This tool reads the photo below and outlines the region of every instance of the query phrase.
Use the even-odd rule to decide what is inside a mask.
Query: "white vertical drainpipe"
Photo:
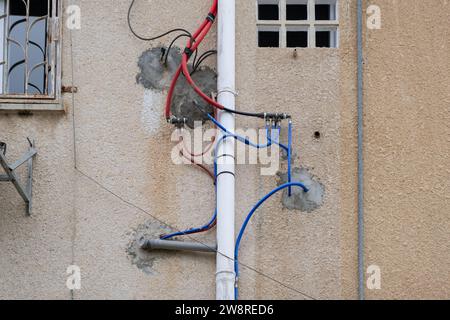
[[[235,139],[229,138],[222,142],[218,148],[217,161],[217,241],[217,249],[216,296],[217,300],[234,300],[235,276],[234,265],[235,229]],[[235,0],[219,0],[218,11],[218,102],[226,107],[235,110]],[[219,122],[232,133],[235,129],[235,118],[233,114],[226,112],[219,112]]]

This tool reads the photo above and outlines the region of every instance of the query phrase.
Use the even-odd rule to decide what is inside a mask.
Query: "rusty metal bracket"
[[[77,93],[78,91],[78,87],[66,86],[62,86],[61,91],[62,89],[62,93]]]
[[[13,163],[8,163],[6,156],[6,144],[1,142],[0,143],[0,164],[6,174],[0,174],[0,182],[12,182],[19,194],[24,200],[27,207],[27,215],[31,215],[32,207],[32,184],[33,162],[35,155],[36,157],[37,152],[34,145],[34,142],[27,138],[29,143],[29,150],[19,159]],[[27,183],[25,187],[20,183],[16,170],[25,163],[27,163],[28,167]]]

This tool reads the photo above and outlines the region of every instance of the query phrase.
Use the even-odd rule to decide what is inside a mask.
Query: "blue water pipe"
[[[244,221],[236,241],[235,248],[235,253],[234,262],[236,278],[237,280],[239,276],[239,263],[238,261],[240,244],[245,231],[248,224],[252,217],[256,211],[261,205],[275,194],[284,189],[292,187],[298,187],[302,188],[305,193],[310,190],[303,184],[298,182],[294,182],[290,183],[286,183],[276,188],[270,192],[259,201],[251,210]],[[236,284],[235,291],[235,299],[238,300],[238,287]]]

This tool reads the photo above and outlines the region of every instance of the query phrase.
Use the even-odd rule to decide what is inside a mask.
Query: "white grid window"
[[[55,0],[0,0],[0,98],[7,99],[59,99],[61,88],[60,53],[60,37],[61,33],[59,20],[61,1]]]
[[[257,13],[258,47],[309,48],[323,47],[328,48],[338,48],[338,29],[339,25],[338,12],[338,0],[257,0]]]

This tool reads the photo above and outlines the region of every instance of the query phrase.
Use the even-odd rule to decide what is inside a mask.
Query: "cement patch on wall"
[[[165,57],[161,46],[144,51],[137,62],[140,70],[136,78],[137,83],[141,84],[147,90],[144,111],[162,107],[163,103],[160,101],[155,101],[152,97],[158,92],[169,89],[172,80],[181,62],[181,52],[180,48],[172,48],[168,55],[167,64],[164,64]],[[200,105],[203,110],[209,113],[214,112],[213,107],[204,102],[191,87],[182,74],[176,85],[172,101],[171,110],[176,117],[187,119],[187,125],[193,129],[195,121],[204,121],[208,120],[207,116],[194,105],[194,100]],[[215,71],[208,67],[201,67],[191,74],[192,78],[198,87],[208,95],[217,91],[217,75]]]
[[[284,207],[291,210],[298,210],[309,213],[314,211],[321,207],[323,203],[324,191],[324,187],[321,183],[317,181],[317,178],[313,177],[307,169],[303,168],[294,168],[292,171],[292,181],[303,183],[309,190],[306,194],[301,188],[293,187],[291,197],[288,193],[288,189],[285,189],[283,193],[282,202]],[[279,173],[280,180],[279,185],[287,183],[287,173]]]
[[[164,259],[169,256],[167,252],[161,251],[153,251],[151,252],[143,250],[139,247],[139,240],[143,237],[154,239],[158,239],[160,235],[165,234],[171,231],[171,230],[167,228],[152,220],[150,220],[132,230],[129,234],[131,236],[131,240],[127,247],[126,251],[132,264],[134,265],[148,275],[153,275],[157,274],[154,268],[154,262],[158,259]]]
[[[208,104],[203,100],[197,94],[188,83],[184,77],[180,77],[175,90],[171,109],[173,114],[178,117],[187,118],[187,124],[190,128],[194,128],[194,121],[205,121],[209,119],[205,114],[194,105],[194,100],[200,106],[202,110],[208,113],[213,113],[213,107]],[[192,74],[192,78],[197,85],[205,94],[209,95],[217,91],[217,76],[214,70],[208,67],[203,67]]]
[[[143,52],[138,61],[138,67],[140,68],[140,72],[136,77],[136,81],[147,89],[167,90],[169,88],[171,80],[181,62],[180,48],[174,48],[169,52],[166,66],[164,63],[165,56],[162,47],[154,47]]]

